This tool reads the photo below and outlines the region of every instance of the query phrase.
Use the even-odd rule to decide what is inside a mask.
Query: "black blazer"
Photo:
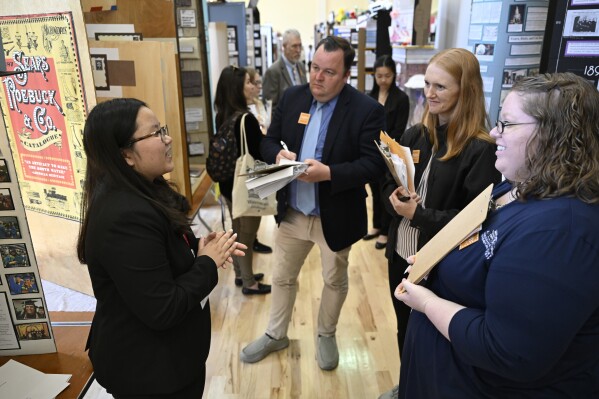
[[[386,125],[386,132],[394,139],[399,142],[400,137],[404,132],[406,128],[409,116],[410,108],[409,98],[407,94],[401,90],[395,85],[391,85],[389,93],[384,105]],[[379,88],[377,86],[369,95],[376,101],[378,101]]]
[[[351,245],[365,235],[367,230],[366,206],[365,201],[366,195],[365,184],[378,178],[383,172],[385,168],[383,160],[374,143],[384,125],[384,109],[380,104],[346,84],[340,94],[329,124],[321,162],[329,166],[331,171],[331,180],[320,182],[318,186],[321,221],[326,242],[333,251],[338,251]],[[297,122],[301,113],[309,113],[313,99],[308,85],[293,87],[287,90],[275,111],[267,135],[262,141],[261,149],[264,159],[269,163],[274,163],[281,148],[281,140],[286,143],[290,151],[299,155],[306,126]],[[277,223],[283,220],[288,204],[288,186],[277,193],[278,205]]]
[[[485,189],[491,183],[498,184],[501,180],[501,174],[495,167],[495,144],[477,139],[470,141],[459,155],[447,161],[438,161],[447,151],[445,136],[445,126],[437,129],[440,146],[432,161],[427,184],[427,193],[424,207],[418,205],[410,225],[420,230],[417,248],[420,249],[456,215]],[[410,148],[412,152],[419,150],[419,161],[415,166],[415,187],[419,184],[425,169],[432,154],[432,145],[427,134],[423,136],[420,123],[408,129],[401,138],[400,143]],[[397,231],[402,217],[396,213],[387,199],[385,205],[388,212],[394,216],[390,224],[386,254],[387,258],[391,260],[395,250],[397,239]],[[396,183],[389,175],[383,186],[383,198],[388,198],[397,187]]]
[[[202,308],[200,303],[216,286],[218,279],[216,263],[208,256],[196,257],[197,241],[191,233],[186,235],[189,246],[183,235],[175,234],[165,216],[152,207],[148,201],[134,194],[123,191],[110,191],[100,195],[90,213],[86,238],[86,257],[97,306],[90,333],[89,354],[97,381],[110,392],[118,394],[167,394],[182,389],[196,379],[204,378],[205,364],[209,351],[211,332],[209,302]]]

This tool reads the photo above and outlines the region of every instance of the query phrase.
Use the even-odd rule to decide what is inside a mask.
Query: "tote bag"
[[[247,114],[244,114],[241,119],[240,128],[241,132],[240,137],[241,141],[239,147],[242,155],[237,159],[232,190],[232,217],[235,219],[244,216],[254,216],[275,215],[277,211],[276,192],[262,200],[257,195],[249,193],[245,183],[249,176],[239,176],[240,174],[247,173],[248,169],[254,169],[254,159],[249,153],[245,129],[245,119]]]

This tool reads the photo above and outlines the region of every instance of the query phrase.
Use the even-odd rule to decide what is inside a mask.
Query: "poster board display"
[[[560,72],[571,72],[593,82],[599,90],[599,0],[579,0],[563,1],[551,0],[549,8],[550,12],[548,16],[548,28],[544,40],[540,71],[549,73]]]
[[[0,356],[50,353],[57,352],[54,339],[35,255],[15,167],[9,146],[7,131],[4,121],[0,119]]]
[[[523,77],[538,74],[541,60],[541,53],[549,9],[547,0],[532,0],[528,1],[512,0],[490,1],[476,1],[472,3],[470,22],[468,33],[468,42],[471,50],[479,60],[487,111],[492,122],[497,119],[504,99],[514,83]]]
[[[92,290],[87,269],[77,261],[75,247],[79,226],[82,189],[86,161],[82,146],[82,132],[87,113],[95,104],[93,81],[81,6],[79,0],[32,0],[25,2],[0,2],[0,31],[3,55],[1,68],[30,71],[26,77],[17,75],[9,80],[3,77],[0,92],[0,104],[3,110],[3,120],[9,144],[5,157],[14,160],[15,171],[13,177],[18,182],[41,275],[52,282],[90,294]]]

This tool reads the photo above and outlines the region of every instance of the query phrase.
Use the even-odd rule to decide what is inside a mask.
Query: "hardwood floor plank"
[[[374,249],[374,241],[360,241],[352,247],[349,260],[349,292],[340,317],[337,333],[340,361],[338,368],[332,371],[321,371],[316,361],[316,325],[323,284],[319,250],[315,246],[308,256],[298,279],[298,291],[288,334],[291,345],[255,364],[240,363],[239,353],[242,348],[265,332],[268,323],[271,300],[271,295],[244,296],[234,284],[233,268],[219,271],[219,284],[210,297],[212,316],[212,345],[207,364],[207,378],[204,399],[240,398],[257,399],[318,399],[325,398],[374,399],[397,383],[399,365],[394,316],[387,281],[387,264],[383,251]],[[254,272],[265,272],[265,283],[271,284],[272,266],[276,261],[271,254],[254,254]],[[273,247],[277,228],[272,217],[263,217],[258,236],[262,243]],[[217,228],[220,224],[220,208],[214,207],[214,212],[202,210],[202,217]]]

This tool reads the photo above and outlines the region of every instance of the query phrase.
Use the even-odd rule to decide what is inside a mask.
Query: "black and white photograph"
[[[494,53],[494,49],[495,45],[493,44],[478,43],[474,45],[475,52],[474,50],[475,55],[479,56],[480,55],[491,55],[491,57]]]
[[[599,9],[590,9],[588,10],[568,10],[566,17],[563,35],[563,37],[580,37],[599,36],[599,29],[597,22],[599,19]]]
[[[91,58],[92,72],[94,79],[94,83],[96,90],[110,90],[109,78],[107,68],[107,55],[103,54],[91,54],[90,56]]]
[[[0,216],[0,239],[21,239],[22,237],[17,217],[13,216]]]
[[[0,245],[0,255],[4,268],[8,268],[27,267],[31,266],[26,246],[23,242],[18,244],[6,244]]]
[[[46,312],[45,308],[43,304],[42,298],[30,298],[26,299],[13,299],[13,306],[15,311],[15,315],[17,320],[44,319],[46,318]]]
[[[504,69],[503,73],[502,86],[505,87],[510,87],[519,80],[527,76],[528,69],[524,68],[522,69]]]
[[[0,211],[13,210],[15,209],[13,200],[10,189],[8,188],[0,188]]]
[[[510,5],[507,29],[508,32],[523,32],[524,15],[525,9],[525,5]]]

